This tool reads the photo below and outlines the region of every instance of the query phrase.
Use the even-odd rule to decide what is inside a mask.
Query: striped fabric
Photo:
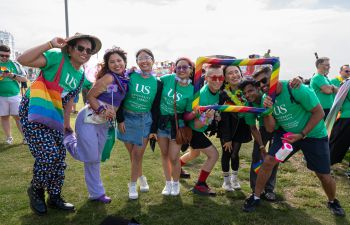
[[[60,76],[61,78],[61,72],[64,62],[64,58],[63,56],[60,65],[55,75],[54,81],[51,82],[45,79],[42,73],[39,76],[31,86],[30,89],[30,94],[29,111],[28,120],[31,122],[36,122],[45,125],[50,128],[63,132],[63,121],[64,123],[63,114],[63,108],[61,96],[63,88],[59,86]]]

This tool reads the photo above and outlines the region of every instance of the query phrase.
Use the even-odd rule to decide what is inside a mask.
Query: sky
[[[92,58],[92,62],[101,60],[106,49],[116,46],[123,48],[128,54],[128,66],[135,65],[135,54],[138,49],[146,47],[153,51],[156,61],[173,60],[181,56],[186,56],[195,61],[197,57],[216,54],[234,56],[238,58],[246,58],[251,54],[258,54],[262,55],[271,48],[271,55],[279,57],[281,62],[280,79],[286,79],[299,75],[309,79],[315,71],[315,51],[320,57],[325,56],[331,59],[331,69],[329,77],[334,77],[339,71],[339,67],[344,64],[349,64],[350,40],[349,24],[350,18],[350,0],[291,0],[287,1],[277,0],[170,0],[68,0],[69,26],[70,36],[76,32],[92,34],[100,38],[103,46],[98,56]],[[65,37],[65,25],[64,0],[0,0],[8,3],[1,3],[0,29],[12,33],[15,39],[17,50],[22,51],[48,41],[55,37]]]

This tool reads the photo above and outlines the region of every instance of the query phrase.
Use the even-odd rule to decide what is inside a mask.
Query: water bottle
[[[281,148],[279,149],[275,155],[275,159],[279,162],[283,162],[289,155],[293,150],[293,149],[292,145],[283,140],[282,142],[283,144]],[[286,138],[291,134],[290,132],[283,135],[284,138]]]

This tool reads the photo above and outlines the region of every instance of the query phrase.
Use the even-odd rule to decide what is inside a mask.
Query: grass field
[[[129,180],[130,166],[128,154],[122,143],[117,141],[110,160],[102,164],[102,176],[107,194],[112,198],[112,203],[107,205],[89,201],[83,173],[83,164],[67,155],[67,163],[66,176],[63,193],[66,200],[75,204],[77,209],[75,213],[67,213],[51,209],[46,216],[40,217],[31,212],[26,191],[31,179],[33,160],[27,146],[21,144],[21,138],[16,128],[13,131],[15,140],[14,145],[7,145],[3,143],[4,135],[0,130],[0,175],[1,179],[0,188],[0,225],[11,225],[22,224],[27,225],[86,224],[98,224],[108,215],[120,216],[129,219],[133,217],[144,225],[173,225],[182,224],[186,225],[233,224],[327,224],[350,224],[350,217],[340,218],[335,218],[326,207],[326,197],[321,188],[320,184],[314,174],[307,170],[303,162],[301,153],[296,155],[288,163],[281,165],[278,174],[277,187],[278,201],[274,203],[264,202],[255,213],[243,213],[241,209],[245,198],[250,194],[249,181],[249,172],[251,149],[251,143],[243,145],[241,151],[241,164],[239,177],[243,190],[227,193],[221,189],[222,180],[220,161],[216,164],[215,168],[208,180],[209,185],[219,194],[214,198],[202,197],[195,195],[190,191],[196,180],[200,166],[204,159],[203,155],[185,167],[193,176],[188,180],[181,180],[181,193],[179,197],[162,197],[161,192],[165,183],[163,176],[158,145],[154,153],[148,148],[145,154],[143,167],[151,188],[149,193],[140,193],[138,200],[132,201],[128,200],[128,193],[127,184]],[[347,166],[344,160],[344,164],[336,166],[335,177],[337,184],[337,195],[347,213],[350,213],[350,182],[344,175]],[[219,144],[217,140],[213,140],[219,149]]]

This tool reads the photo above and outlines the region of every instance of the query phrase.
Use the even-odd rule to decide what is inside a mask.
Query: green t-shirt
[[[295,133],[300,133],[304,128],[309,120],[311,116],[311,110],[319,104],[319,101],[315,93],[304,85],[301,85],[299,89],[291,89],[292,94],[295,99],[299,104],[291,102],[290,93],[289,95],[287,84],[288,86],[288,81],[280,81],[282,84],[282,90],[280,94],[276,98],[275,102],[273,106],[273,115],[277,122],[285,131]],[[327,132],[324,121],[322,120],[309,132],[308,137],[321,138],[327,136]]]
[[[315,74],[311,79],[310,83],[310,87],[315,91],[316,95],[318,98],[323,109],[330,109],[333,103],[334,99],[334,95],[332,94],[326,94],[322,92],[321,91],[321,87],[325,85],[331,85],[331,83],[329,79],[325,76],[320,74]]]
[[[1,75],[0,80],[0,96],[3,97],[8,97],[15,96],[19,95],[20,91],[20,87],[18,82],[8,77],[2,77]],[[7,63],[0,62],[0,67],[2,67],[7,68],[2,70],[7,70],[11,72],[11,73],[18,74],[17,68],[16,67],[12,61],[5,62]]]
[[[141,74],[135,72],[130,75],[130,79],[128,85],[128,91],[126,96],[124,100],[124,108],[133,112],[144,113],[150,111],[157,92],[157,80],[155,77],[151,76],[147,78],[142,77]]]
[[[171,74],[169,75],[165,75],[161,77],[160,78],[163,84],[163,88],[161,98],[160,107],[161,115],[174,115],[174,94],[175,78],[175,74]],[[177,82],[176,91],[176,101],[177,113],[192,112],[193,90],[194,89],[192,84],[186,85],[188,86],[183,86],[178,83]]]
[[[335,78],[330,81],[332,85],[333,85],[339,88],[341,84],[343,81],[343,80],[340,76],[336,76],[336,78]]]
[[[258,120],[260,128],[262,126],[264,126],[263,117],[259,115],[261,114],[249,113],[245,113],[244,116],[245,120],[247,125],[256,125],[256,120]],[[262,99],[260,104],[253,103],[249,104],[247,101],[246,106],[250,106],[258,108],[264,108]]]
[[[217,105],[219,102],[219,92],[218,92],[215,94],[212,93],[209,88],[208,84],[207,84],[203,86],[200,91],[200,98],[199,105],[202,106],[213,105]],[[207,128],[208,126],[206,125],[201,128],[195,128],[194,124],[194,120],[191,120],[189,124],[192,129],[199,132],[204,132]]]
[[[348,91],[347,95],[344,101],[340,111],[341,111],[340,118],[350,118],[350,91]]]
[[[44,78],[49,81],[53,81],[56,73],[58,69],[63,56],[66,57],[62,68],[60,82],[59,80],[59,85],[63,88],[62,97],[63,97],[70,92],[78,88],[83,75],[83,70],[82,66],[78,71],[73,67],[67,54],[60,51],[54,50],[50,50],[43,53],[46,60],[46,66],[39,68],[42,70]],[[29,91],[27,91],[27,96],[29,96]]]

